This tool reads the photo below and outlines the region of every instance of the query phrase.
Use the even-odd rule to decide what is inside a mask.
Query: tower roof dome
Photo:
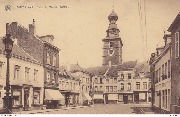
[[[116,20],[117,22],[118,18],[117,14],[113,11],[112,12],[108,17],[109,21],[114,20]]]

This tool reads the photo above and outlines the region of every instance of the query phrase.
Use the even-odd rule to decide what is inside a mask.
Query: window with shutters
[[[178,58],[179,56],[179,32],[176,32],[175,35],[175,57]]]

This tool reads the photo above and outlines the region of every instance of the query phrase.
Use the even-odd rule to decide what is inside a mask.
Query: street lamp
[[[13,46],[13,42],[14,42],[10,37],[11,35],[10,34],[6,34],[6,36],[3,40],[4,46],[5,44],[5,49],[7,61],[7,65],[6,76],[6,88],[5,86],[6,94],[5,92],[6,96],[5,95],[3,99],[4,101],[4,105],[7,110],[8,114],[12,113],[12,97],[10,95],[10,83],[9,76],[10,78],[9,67],[9,59],[11,58],[11,54]]]

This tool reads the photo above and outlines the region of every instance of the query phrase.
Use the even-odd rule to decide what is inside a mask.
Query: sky
[[[109,25],[108,16],[112,11],[114,5],[114,10],[119,18],[117,22],[118,27],[120,30],[120,36],[123,42],[122,55],[123,62],[128,61],[134,60],[143,61],[147,61],[153,51],[154,53],[157,46],[162,46],[164,43],[163,37],[165,29],[166,31],[170,25],[180,11],[180,0],[113,0],[91,0],[37,0],[19,0],[15,1],[11,0],[0,0],[0,36],[5,36],[5,27],[6,23],[11,22],[17,22],[26,28],[28,28],[28,24],[32,23],[33,19],[35,19],[36,25],[36,34],[40,36],[47,35],[54,35],[54,40],[53,44],[61,49],[60,52],[60,65],[78,64],[83,67],[87,67],[100,66],[102,63],[102,45],[103,47],[102,39],[106,37],[106,31]],[[5,10],[6,5],[11,5],[11,10]],[[138,1],[141,6],[141,12],[138,11]],[[49,8],[49,6],[56,7],[58,8]],[[145,25],[145,18],[146,20],[146,28]]]

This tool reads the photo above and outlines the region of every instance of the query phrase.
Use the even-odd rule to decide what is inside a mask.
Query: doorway
[[[29,108],[29,90],[30,89],[26,88],[24,90],[24,110],[28,110]]]
[[[128,103],[128,95],[123,95],[123,99],[125,105],[126,104]]]

